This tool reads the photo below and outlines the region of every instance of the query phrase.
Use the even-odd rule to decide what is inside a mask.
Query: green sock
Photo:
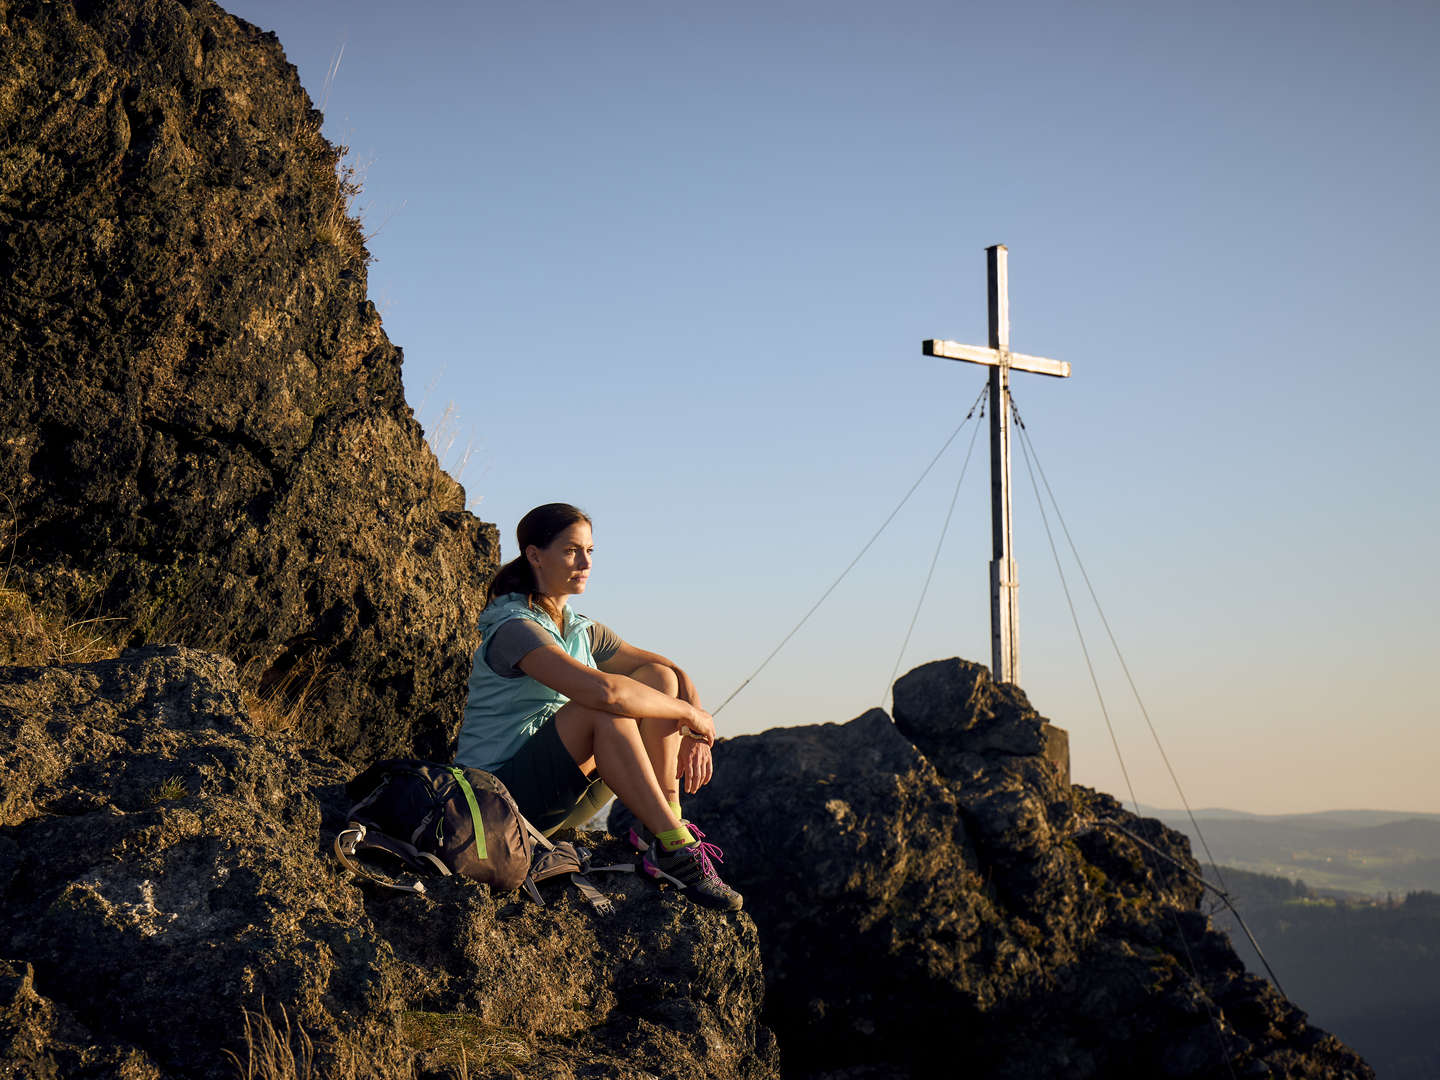
[[[670,852],[697,842],[686,826],[682,825],[676,829],[657,833],[655,838],[659,841],[663,851]]]
[[[678,799],[669,800],[669,806],[676,818],[683,822],[683,816],[680,803]]]

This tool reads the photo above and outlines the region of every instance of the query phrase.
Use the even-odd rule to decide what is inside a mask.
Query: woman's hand
[[[707,747],[713,744],[716,736],[716,731],[713,718],[709,712],[701,708],[692,706],[692,716],[687,720],[681,722],[679,726],[681,733],[685,738],[684,742],[696,742],[703,743]]]
[[[681,781],[685,794],[692,794],[696,792],[713,777],[713,761],[710,746],[697,740],[686,738],[681,740],[676,778]]]

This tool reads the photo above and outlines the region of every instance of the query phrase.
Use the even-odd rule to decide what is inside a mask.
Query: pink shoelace
[[[718,877],[718,872],[714,867],[711,860],[723,863],[723,852],[718,846],[702,839],[704,834],[694,827],[690,826],[691,833],[697,836],[697,843],[684,850],[693,851],[700,862],[703,876],[707,878]]]

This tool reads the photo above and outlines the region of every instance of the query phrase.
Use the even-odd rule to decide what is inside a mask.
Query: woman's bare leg
[[[681,734],[675,722],[645,718],[639,721],[640,734],[663,795],[668,803],[679,804],[680,787],[677,775]],[[658,664],[645,664],[632,673],[630,677],[671,697],[678,697],[678,681],[672,669]]]
[[[679,829],[682,824],[674,814],[657,776],[637,721],[569,702],[554,715],[556,730],[572,758],[586,775],[595,770],[617,796],[653,834]]]

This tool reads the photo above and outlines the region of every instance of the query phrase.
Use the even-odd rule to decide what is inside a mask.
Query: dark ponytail
[[[486,602],[487,606],[498,597],[513,593],[522,593],[532,600],[539,589],[532,568],[526,556],[526,549],[532,545],[545,549],[564,530],[579,522],[592,523],[588,515],[576,507],[566,503],[551,503],[534,508],[521,519],[517,527],[518,556],[502,566],[493,579],[487,591]]]

